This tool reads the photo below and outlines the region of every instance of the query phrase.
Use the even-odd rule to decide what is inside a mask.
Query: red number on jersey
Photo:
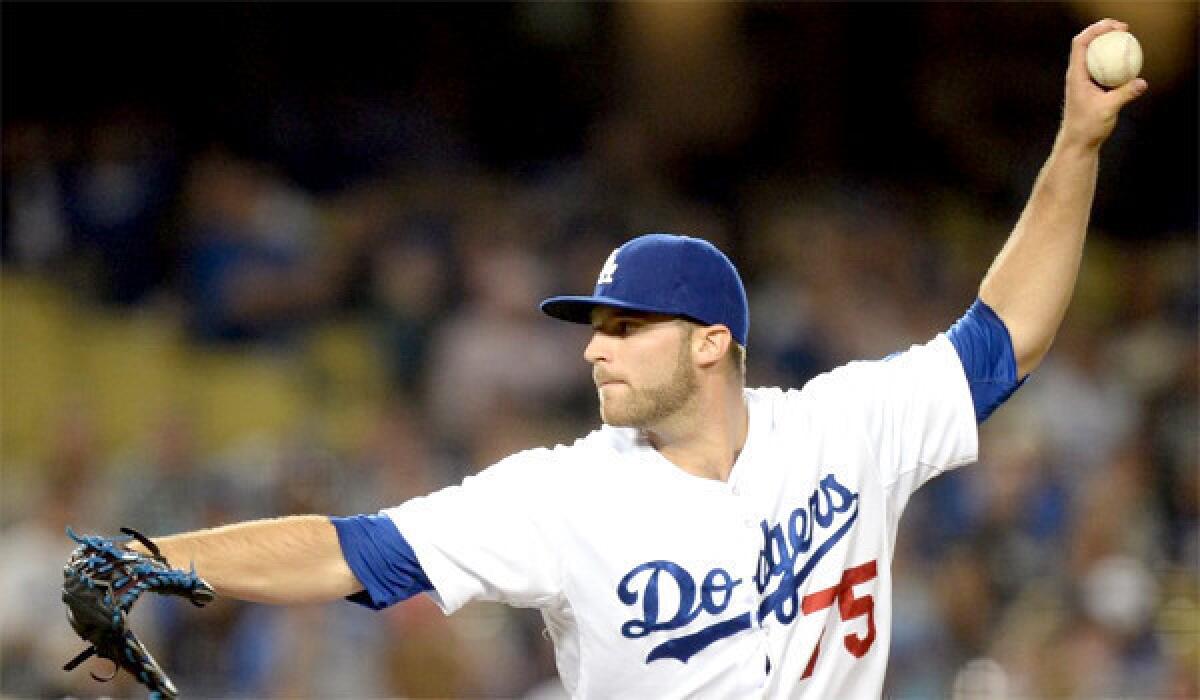
[[[867,629],[865,637],[852,633],[846,634],[843,639],[845,649],[857,658],[861,658],[871,647],[876,637],[873,597],[869,594],[856,598],[852,586],[873,580],[877,574],[876,559],[856,567],[845,570],[839,583],[829,588],[806,595],[802,601],[802,612],[807,615],[831,607],[836,599],[841,619],[845,621],[865,616]],[[812,674],[820,648],[820,637],[802,676],[807,679]]]

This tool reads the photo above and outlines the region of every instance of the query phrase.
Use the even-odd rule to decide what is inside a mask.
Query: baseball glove
[[[213,589],[192,571],[172,569],[155,544],[129,527],[120,530],[128,536],[111,539],[93,535],[78,536],[68,526],[66,534],[78,544],[65,567],[62,598],[67,607],[67,619],[77,634],[92,645],[63,666],[69,672],[94,654],[114,662],[113,672],[107,679],[91,674],[98,682],[110,681],[123,667],[150,690],[150,698],[177,698],[177,690],[155,660],[127,625],[127,616],[135,602],[146,591],[185,597],[200,608],[216,598]],[[121,546],[132,538],[137,539],[152,555],[146,556]]]

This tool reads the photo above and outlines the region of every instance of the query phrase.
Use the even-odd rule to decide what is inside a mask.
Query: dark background
[[[170,123],[185,151],[217,140],[282,166],[300,184],[318,191],[340,188],[396,160],[417,157],[397,126],[377,119],[354,134],[344,133],[364,111],[380,106],[411,119],[435,119],[458,134],[462,147],[489,166],[520,173],[578,151],[590,122],[622,108],[624,67],[615,7],[482,4],[140,4],[5,3],[3,44],[4,120],[34,118],[75,125],[130,109]],[[943,185],[975,190],[988,205],[1008,210],[1021,202],[1052,136],[1060,100],[1065,41],[1080,27],[1083,8],[1060,4],[881,4],[753,3],[742,6],[735,19],[756,88],[749,127],[710,150],[697,149],[662,164],[688,193],[734,206],[739,182],[765,173],[786,172],[812,177]],[[1197,217],[1197,90],[1195,41],[1186,41],[1175,54],[1163,55],[1144,37],[1150,93],[1125,115],[1114,142],[1145,134],[1106,161],[1095,224],[1115,236],[1154,238],[1194,225]],[[961,163],[960,142],[1001,149],[993,161],[1012,175],[997,183]],[[947,89],[966,90],[965,113],[934,131],[929,123]],[[1171,13],[1179,33],[1196,36],[1196,7],[1183,3]]]

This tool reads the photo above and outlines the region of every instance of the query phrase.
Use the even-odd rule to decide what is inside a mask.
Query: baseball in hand
[[[1137,77],[1142,67],[1143,55],[1139,42],[1132,34],[1124,31],[1111,31],[1097,37],[1088,44],[1086,55],[1086,64],[1091,77],[1100,85],[1110,88],[1121,86]]]

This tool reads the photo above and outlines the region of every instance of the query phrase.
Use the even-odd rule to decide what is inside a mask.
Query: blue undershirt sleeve
[[[977,423],[983,423],[991,413],[1024,383],[1024,379],[1018,380],[1016,362],[1010,334],[1002,319],[982,300],[976,299],[966,313],[949,330],[947,334],[959,357],[971,392]]]
[[[434,589],[422,568],[412,548],[390,518],[385,515],[358,515],[349,517],[334,517],[330,519],[336,530],[344,557],[351,570],[364,586],[364,590],[347,597],[347,600],[375,610],[380,610],[418,594]]]

